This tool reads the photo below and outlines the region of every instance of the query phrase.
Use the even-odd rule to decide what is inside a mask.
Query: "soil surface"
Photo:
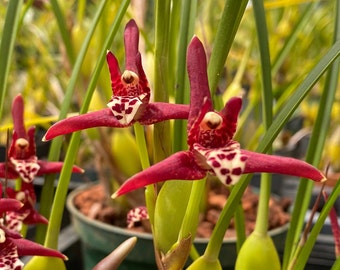
[[[95,185],[79,194],[74,201],[77,208],[85,215],[91,218],[110,224],[141,232],[149,232],[148,222],[135,223],[135,226],[131,228],[127,228],[126,217],[126,212],[121,211],[115,206],[110,204],[101,185]],[[197,237],[209,237],[216,223],[222,209],[227,200],[229,192],[225,187],[221,186],[213,189],[207,194],[207,211],[201,218],[198,228]],[[270,230],[281,226],[289,222],[290,216],[287,212],[291,202],[286,198],[277,199],[277,198],[271,197],[270,201],[269,224],[269,228]],[[242,198],[242,205],[245,215],[246,233],[249,234],[254,230],[257,212],[258,200],[258,195],[248,188]],[[234,222],[232,221],[229,228],[226,233],[225,238],[235,237]]]

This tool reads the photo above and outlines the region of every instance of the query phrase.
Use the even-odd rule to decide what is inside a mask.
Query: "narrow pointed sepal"
[[[284,174],[298,177],[307,178],[317,182],[323,182],[327,180],[327,179],[321,171],[317,169],[313,166],[303,161],[294,158],[263,154],[249,151],[241,149],[242,154],[248,157],[245,168],[243,172],[244,174],[261,172],[272,173]]]
[[[23,203],[16,199],[8,198],[0,198],[0,213],[3,213],[7,211],[16,211],[20,209],[23,205]]]
[[[19,238],[17,239],[13,239],[13,241],[16,245],[18,250],[18,255],[21,256],[30,256],[35,255],[53,257],[59,258],[64,260],[68,260],[67,256],[56,250],[48,248],[45,247],[32,241],[28,240],[24,238]]]
[[[169,180],[179,179],[186,180],[195,180],[202,179],[206,175],[206,171],[197,166],[192,153],[188,151],[182,151],[174,154],[162,161],[135,175],[127,180],[112,196],[112,198],[115,198],[136,189],[152,184]]]
[[[64,166],[63,162],[58,162],[40,161],[39,159],[38,164],[40,165],[40,169],[37,174],[37,176],[39,176],[50,173],[58,173],[62,170],[63,164]],[[83,173],[84,171],[83,169],[79,167],[74,165],[72,169],[72,172],[75,173]]]
[[[43,141],[47,141],[52,139],[58,136],[67,134],[89,128],[106,126],[107,127],[125,127],[124,125],[120,124],[118,120],[113,116],[111,110],[108,108],[106,108],[101,110],[75,116],[67,118],[57,122],[48,129],[44,137],[43,136]]]

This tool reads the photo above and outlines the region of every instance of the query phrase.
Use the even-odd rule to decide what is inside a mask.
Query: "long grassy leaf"
[[[20,13],[23,1],[19,0],[17,1],[10,1],[9,0],[4,24],[3,33],[1,38],[0,51],[0,59],[1,57],[0,66],[0,119],[2,119],[3,111],[4,100],[6,95],[7,82],[8,78],[10,63],[12,57],[14,46],[14,42],[17,34],[19,21],[20,21]]]

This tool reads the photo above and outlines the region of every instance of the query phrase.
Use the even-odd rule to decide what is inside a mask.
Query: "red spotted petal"
[[[244,171],[246,165],[247,157],[241,153],[240,147],[238,143],[234,141],[230,141],[225,147],[219,148],[208,149],[201,146],[197,144],[194,145],[194,149],[200,153],[205,159],[205,161],[210,167],[223,184],[228,185],[233,185],[237,183],[240,179]]]
[[[143,104],[143,100],[145,96],[145,94],[141,94],[143,95],[136,97],[130,96],[132,97],[122,96],[113,96],[111,100],[107,105],[113,113],[114,117],[118,120],[120,124],[124,125],[128,125],[133,122],[133,121],[136,117],[136,115],[140,108]]]
[[[3,243],[0,243],[0,269],[7,270],[18,270],[22,269],[24,265],[22,261],[20,261],[16,245],[12,242],[7,240]]]
[[[13,165],[15,170],[23,181],[27,183],[28,183],[32,182],[35,177],[38,173],[40,169],[40,167],[38,163],[38,160],[36,156],[31,157],[33,158],[27,159],[18,159],[10,158],[10,161]]]
[[[311,165],[303,161],[297,159],[286,157],[265,154],[248,151],[242,149],[241,152],[244,155],[248,157],[244,171],[244,173],[255,173],[259,172],[274,173],[283,174],[305,178],[313,180],[317,182],[323,182],[327,180],[325,176],[317,169]]]
[[[15,211],[20,209],[23,205],[21,202],[15,199],[9,198],[0,198],[0,214],[1,214],[7,211]]]
[[[128,179],[112,196],[114,198],[122,195],[136,189],[152,184],[169,180],[196,180],[201,179],[206,176],[206,171],[201,169],[196,163],[194,157],[192,153],[188,151],[182,151],[174,154],[158,163],[139,173]]]

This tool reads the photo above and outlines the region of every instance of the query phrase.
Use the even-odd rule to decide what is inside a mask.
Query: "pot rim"
[[[134,236],[145,239],[153,240],[153,235],[150,233],[144,233],[136,231],[130,230],[113,225],[108,224],[97,220],[91,219],[82,213],[74,206],[73,202],[74,198],[79,192],[99,183],[94,181],[94,183],[86,184],[82,185],[70,192],[67,197],[66,206],[70,213],[74,215],[79,219],[84,221],[88,223],[92,226],[95,226],[109,232],[113,232],[123,234],[130,236]],[[288,230],[290,224],[289,222],[279,227],[268,231],[269,236],[274,236],[282,233]],[[194,243],[209,243],[210,238],[195,237]],[[229,237],[231,238],[223,239],[223,243],[236,243],[236,237]]]

